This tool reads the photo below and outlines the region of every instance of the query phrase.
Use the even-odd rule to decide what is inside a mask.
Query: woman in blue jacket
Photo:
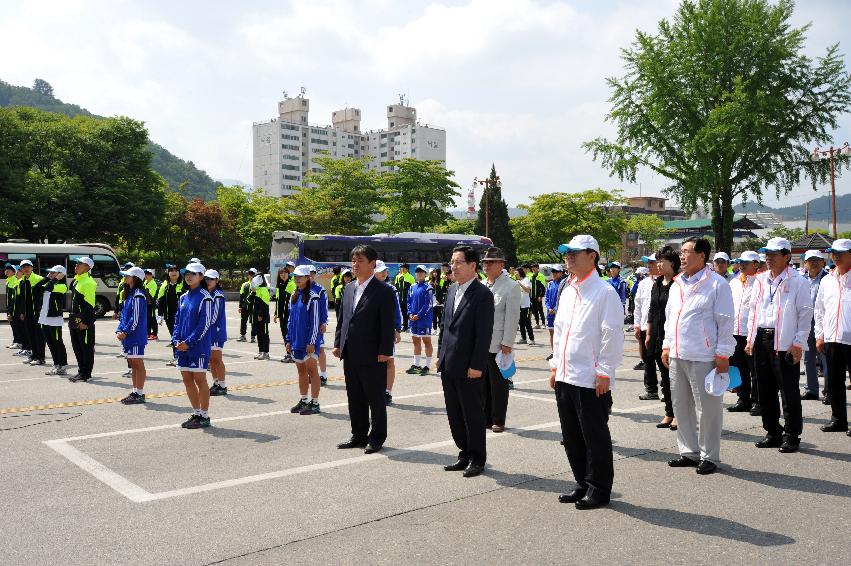
[[[145,404],[144,389],[144,384],[146,377],[146,369],[144,363],[144,353],[148,340],[148,299],[144,286],[144,273],[141,268],[133,267],[121,274],[125,279],[125,286],[122,297],[122,304],[118,326],[116,330],[116,338],[122,342],[124,354],[130,367],[133,388],[131,393],[120,402],[125,405]]]
[[[294,273],[297,287],[290,300],[290,312],[288,325],[286,350],[292,357],[296,364],[299,380],[300,402],[292,408],[290,412],[305,415],[320,413],[319,398],[320,382],[318,368],[318,349],[321,345],[321,299],[319,293],[312,289],[309,266],[303,265],[297,267]],[[308,400],[308,385],[312,396]]]
[[[225,302],[225,295],[219,286],[220,274],[215,270],[209,269],[204,274],[206,287],[213,300],[213,305],[211,325],[211,334],[210,372],[215,382],[210,389],[210,396],[216,396],[227,395],[227,386],[225,382],[226,369],[222,357],[223,346],[227,340]]]
[[[206,378],[212,345],[211,326],[213,303],[212,297],[202,284],[205,267],[199,263],[190,263],[186,268],[184,279],[190,290],[180,297],[175,322],[175,329],[172,340],[177,350],[177,366],[180,371],[194,414],[181,425],[189,430],[210,427],[209,408],[210,393]]]

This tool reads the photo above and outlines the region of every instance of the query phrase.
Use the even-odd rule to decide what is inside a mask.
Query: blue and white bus
[[[379,258],[388,265],[391,280],[397,274],[401,263],[408,263],[412,268],[420,263],[429,268],[440,268],[441,263],[450,261],[453,247],[467,245],[479,250],[482,255],[493,245],[489,238],[472,235],[407,232],[396,234],[377,234],[369,236],[325,235],[311,235],[293,231],[273,232],[270,260],[270,276],[273,283],[280,268],[290,260],[297,265],[312,264],[316,266],[319,282],[329,289],[334,266],[351,267],[351,250],[358,244],[368,244],[377,250]]]

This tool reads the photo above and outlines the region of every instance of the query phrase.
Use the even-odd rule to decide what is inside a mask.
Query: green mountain
[[[177,157],[161,146],[149,141],[149,149],[152,155],[151,168],[163,177],[174,191],[178,191],[182,183],[186,183],[183,193],[190,198],[197,196],[205,200],[215,199],[216,190],[221,184],[199,169],[190,161],[185,161]],[[100,118],[80,106],[63,102],[53,96],[52,87],[45,81],[36,78],[33,88],[14,86],[0,80],[0,107],[27,106],[50,112],[59,113],[69,116],[85,115]]]
[[[734,211],[738,213],[744,213],[762,211],[773,213],[786,220],[799,220],[805,218],[805,204],[778,208],[774,208],[751,202],[734,206]],[[831,216],[831,197],[823,195],[809,201],[809,218],[816,221],[829,220]],[[840,221],[847,217],[851,207],[851,194],[836,195],[837,216]]]

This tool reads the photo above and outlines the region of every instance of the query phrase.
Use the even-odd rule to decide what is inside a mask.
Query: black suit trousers
[[[580,387],[562,382],[556,382],[555,393],[566,454],[576,482],[582,488],[588,489],[589,496],[594,494],[608,500],[612,489],[614,473],[612,444],[608,421],[611,402],[611,392],[597,398],[595,389]]]
[[[73,328],[69,329],[72,347],[77,361],[78,371],[81,376],[87,377],[91,377],[94,361],[95,331],[94,325],[90,325],[86,330],[81,330]]]
[[[758,386],[754,369],[754,357],[746,354],[744,350],[747,344],[747,337],[743,336],[735,335],[736,347],[733,355],[730,360],[730,364],[738,368],[741,375],[742,383],[738,389],[738,401],[748,403],[755,405],[759,405],[758,394]]]
[[[505,424],[509,394],[509,382],[502,375],[496,362],[496,354],[488,353],[488,361],[484,383],[484,404],[486,427],[489,427],[495,424],[502,426]]]
[[[763,427],[769,436],[776,437],[783,436],[798,440],[802,431],[802,407],[799,388],[799,377],[800,363],[790,364],[786,361],[786,351],[774,352],[774,336],[759,330],[754,343],[754,360],[758,383],[759,402],[762,412]],[[780,426],[781,402],[785,425]]]
[[[444,374],[441,378],[451,434],[459,450],[459,459],[482,465],[486,463],[486,438],[485,413],[483,405],[484,383],[486,376],[475,379],[450,377]]]
[[[377,362],[369,364],[355,364],[344,359],[344,372],[352,436],[355,440],[362,441],[366,440],[370,445],[381,446],[385,442],[387,435],[387,414],[384,394],[386,386],[387,372],[387,362]],[[370,430],[370,416],[372,426]]]
[[[832,412],[831,420],[840,424],[847,424],[847,393],[845,388],[846,376],[851,366],[851,346],[835,342],[824,344],[828,363],[828,380],[827,389],[831,404]]]

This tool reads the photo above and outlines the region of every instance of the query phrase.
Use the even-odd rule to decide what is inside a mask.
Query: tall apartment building
[[[301,96],[280,101],[278,105],[278,118],[253,124],[253,186],[262,187],[269,196],[285,196],[304,184],[307,173],[320,171],[321,167],[312,160],[315,156],[326,154],[332,158],[355,157],[368,157],[367,169],[381,171],[394,171],[393,162],[408,157],[423,160],[445,160],[446,131],[418,123],[415,108],[400,104],[387,106],[387,129],[365,132],[361,132],[361,110],[356,108],[346,108],[332,112],[332,125],[321,126],[308,123],[309,100]]]

